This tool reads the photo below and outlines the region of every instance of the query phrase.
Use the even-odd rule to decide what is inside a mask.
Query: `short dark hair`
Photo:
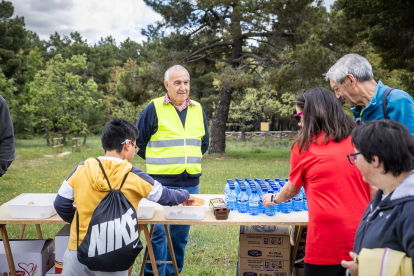
[[[107,123],[103,129],[101,138],[102,146],[105,152],[107,151],[116,150],[117,153],[121,153],[123,147],[122,142],[129,138],[134,144],[139,135],[139,131],[133,124],[126,120],[122,119],[112,119]]]
[[[373,161],[371,156],[378,156],[378,157],[384,165],[384,174],[390,172],[397,178],[401,173],[410,171],[414,169],[414,138],[406,127],[402,124],[396,121],[390,120],[380,120],[378,121],[373,121],[362,125],[355,128],[352,134],[352,143],[364,157],[366,161],[370,163]]]
[[[347,116],[339,100],[332,94],[334,93],[325,88],[319,87],[307,91],[303,90],[301,94],[293,103],[302,109],[304,122],[302,128],[299,132],[298,136],[292,146],[296,145],[299,149],[299,153],[307,150],[313,139],[315,144],[321,143],[328,144],[331,140],[338,143],[350,136],[355,125],[351,118]],[[324,135],[322,141],[317,141],[317,137],[321,133]]]

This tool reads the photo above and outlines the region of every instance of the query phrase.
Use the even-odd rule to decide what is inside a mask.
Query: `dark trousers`
[[[304,276],[345,276],[346,271],[347,270],[340,265],[317,265],[309,264],[305,263],[304,268]]]

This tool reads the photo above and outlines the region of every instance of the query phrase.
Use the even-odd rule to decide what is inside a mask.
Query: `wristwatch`
[[[275,194],[272,194],[270,199],[271,203],[276,204],[274,201],[275,197]]]

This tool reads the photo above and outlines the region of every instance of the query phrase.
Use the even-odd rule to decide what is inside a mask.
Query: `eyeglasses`
[[[127,144],[129,140],[130,142],[131,140],[131,144],[135,147],[135,153],[136,155],[139,150],[139,147],[135,145],[132,141],[133,140],[126,139],[125,141],[120,144]]]
[[[353,165],[354,165],[358,162],[357,161],[356,155],[362,154],[359,152],[357,153],[349,154],[347,155],[349,162]]]
[[[301,112],[293,115],[294,117],[297,121],[299,124],[301,121],[301,117],[303,113],[304,112]]]

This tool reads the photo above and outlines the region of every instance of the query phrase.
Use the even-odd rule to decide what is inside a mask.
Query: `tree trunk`
[[[241,129],[241,140],[244,141],[246,140],[245,135],[245,119],[243,116],[242,120]]]
[[[211,142],[209,150],[209,154],[216,153],[222,154],[225,153],[225,137],[226,125],[228,117],[232,91],[233,89],[230,87],[224,86],[220,89],[217,101],[214,116],[212,121],[211,134]]]
[[[85,132],[84,137],[83,145],[86,145],[87,133],[88,132]]]
[[[50,136],[50,132],[49,132],[47,127],[46,122],[44,122],[44,126],[45,132],[44,138],[46,139],[48,147],[49,145],[50,147],[50,142],[49,140]]]

